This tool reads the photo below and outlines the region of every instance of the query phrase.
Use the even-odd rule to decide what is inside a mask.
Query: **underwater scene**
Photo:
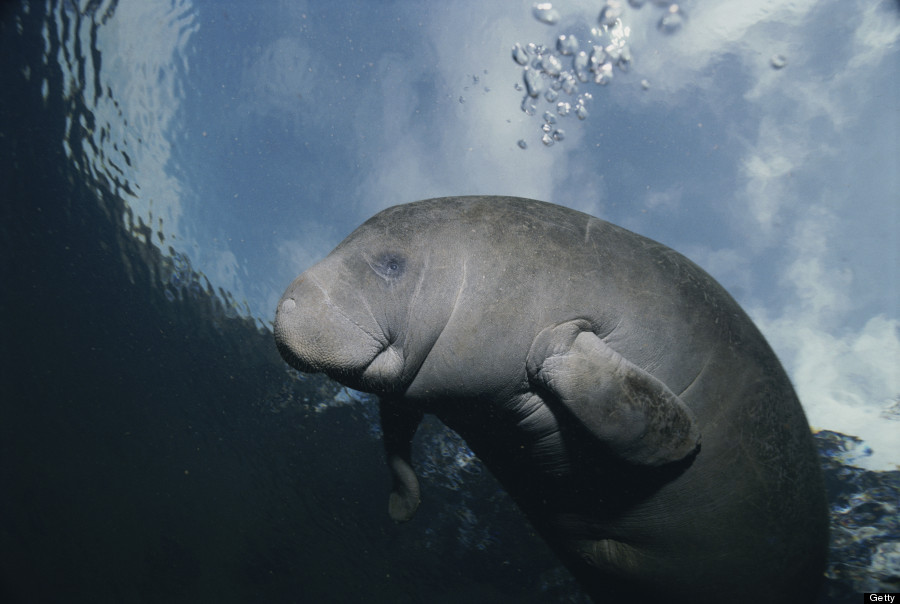
[[[276,311],[286,288],[374,214],[395,205],[444,196],[499,195],[542,200],[601,218],[677,250],[710,274],[743,308],[774,350],[803,406],[823,472],[829,531],[821,590],[809,602],[856,602],[863,592],[900,592],[900,107],[900,4],[894,0],[607,0],[551,2],[50,0],[0,5],[1,308],[0,369],[0,602],[592,602],[590,593],[471,443],[427,413],[413,438],[411,458],[421,489],[421,504],[409,522],[395,522],[388,512],[393,486],[377,397],[287,365],[275,345]]]

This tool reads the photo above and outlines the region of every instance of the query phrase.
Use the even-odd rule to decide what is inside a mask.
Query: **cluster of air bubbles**
[[[597,22],[590,30],[590,38],[582,42],[571,34],[558,35],[554,46],[531,43],[525,44],[516,43],[511,50],[514,63],[522,67],[522,82],[516,84],[516,89],[525,93],[521,105],[522,111],[531,116],[542,114],[541,141],[547,147],[565,139],[565,131],[557,125],[559,120],[574,117],[582,121],[588,117],[587,102],[592,99],[591,93],[581,90],[587,85],[607,86],[612,81],[616,72],[628,72],[633,60],[627,41],[631,30],[621,22],[625,3],[620,0],[605,0],[598,15]],[[661,32],[672,33],[678,30],[684,22],[684,13],[678,5],[668,0],[651,0],[652,4],[666,8],[666,12],[657,24]],[[541,22],[552,26],[559,22],[560,14],[548,1],[533,5],[533,16]],[[640,8],[646,0],[627,0],[631,7]],[[522,150],[527,148],[526,140],[519,140],[517,144]],[[645,79],[640,83],[644,89],[649,88],[649,83]],[[549,104],[550,108],[541,112],[543,103]]]
[[[480,88],[485,94],[490,92],[490,87],[481,83],[481,76],[476,74],[472,74],[468,76],[471,80],[471,83],[463,87],[463,91],[467,93],[471,91],[477,90]],[[460,95],[457,100],[461,104],[465,104],[468,98],[464,95]],[[482,71],[485,76],[489,73],[486,69]]]
[[[521,108],[527,115],[538,115],[540,104],[547,103],[552,108],[543,112],[542,142],[548,146],[563,139],[565,135],[563,130],[557,127],[558,118],[576,117],[580,120],[586,119],[589,113],[586,104],[592,97],[590,92],[579,90],[584,84],[607,85],[613,79],[615,68],[627,72],[632,59],[630,51],[625,42],[628,33],[618,22],[612,29],[604,27],[603,31],[598,30],[599,43],[590,42],[583,49],[574,35],[559,35],[555,49],[532,43],[525,46],[517,43],[513,48],[513,57],[517,64],[523,66],[523,85],[517,88],[525,92]]]

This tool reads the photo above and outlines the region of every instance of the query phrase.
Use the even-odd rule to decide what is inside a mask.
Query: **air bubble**
[[[770,60],[770,64],[774,69],[779,70],[783,68],[787,65],[787,58],[781,54],[777,54],[772,56]]]
[[[568,116],[571,110],[571,104],[567,102],[559,102],[557,105],[557,113],[560,117],[564,117]]]
[[[584,51],[580,51],[573,57],[573,69],[578,80],[582,82],[586,82],[589,80],[588,69],[588,65],[589,61],[587,53]]]
[[[520,43],[516,43],[512,49],[512,57],[514,61],[518,64],[523,66],[528,64],[528,53],[525,49]]]
[[[561,55],[568,56],[575,54],[578,50],[578,42],[574,35],[560,35],[557,39],[556,46]]]
[[[521,149],[527,149],[527,144],[525,140],[524,139],[520,139],[517,143],[518,147]]]
[[[541,22],[550,25],[555,25],[560,20],[560,15],[558,11],[553,8],[552,3],[534,3],[532,12],[534,17]]]
[[[612,63],[616,63],[621,58],[622,52],[622,48],[615,44],[609,44],[604,48],[608,61]]]
[[[594,83],[596,84],[605,86],[612,80],[613,76],[612,63],[606,62],[599,67],[598,69],[594,70]]]
[[[657,26],[658,30],[665,34],[672,34],[680,30],[683,26],[686,20],[686,15],[678,4],[670,4],[666,13],[660,20]]]
[[[526,95],[523,99],[522,103],[521,108],[523,112],[530,116],[535,116],[537,109],[535,104],[531,102],[531,98]]]
[[[544,93],[544,97],[548,102],[552,103],[556,101],[558,97],[558,91],[551,88]]]
[[[575,113],[579,120],[584,120],[589,116],[588,112],[584,105],[578,105],[575,110]]]
[[[605,50],[599,46],[594,46],[589,57],[589,68],[592,72],[596,72],[607,60],[607,55]]]
[[[601,11],[598,18],[598,22],[603,26],[610,27],[614,26],[621,15],[623,8],[622,3],[618,0],[607,0],[606,4]]]
[[[620,50],[619,56],[616,64],[622,72],[628,72],[632,61],[632,56],[630,50],[628,46],[623,46]]]
[[[560,61],[556,56],[551,54],[543,58],[541,62],[541,65],[544,72],[551,76],[558,76],[562,70],[562,65]]]
[[[526,67],[523,72],[523,79],[528,96],[533,98],[539,95],[543,88],[543,84],[541,81],[540,74],[533,69]]]
[[[543,118],[547,124],[552,124],[556,123],[556,118],[552,112],[548,111],[547,111],[543,114]]]
[[[541,138],[541,142],[547,147],[552,146],[555,142],[553,138],[550,134],[545,132]]]

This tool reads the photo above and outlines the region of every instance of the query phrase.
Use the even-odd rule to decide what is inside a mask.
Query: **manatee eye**
[[[400,277],[405,271],[405,260],[397,254],[389,253],[381,256],[371,263],[372,268],[381,276],[385,278],[394,279]]]

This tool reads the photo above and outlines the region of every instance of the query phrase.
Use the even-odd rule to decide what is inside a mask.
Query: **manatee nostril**
[[[296,302],[292,299],[287,299],[282,302],[281,307],[282,312],[288,312],[293,311],[296,307]]]

